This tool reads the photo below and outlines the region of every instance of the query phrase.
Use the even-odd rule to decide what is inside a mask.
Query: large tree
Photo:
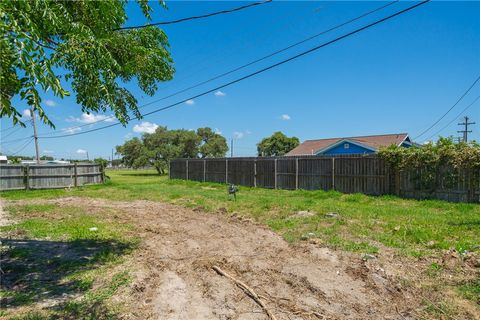
[[[197,129],[197,134],[201,139],[201,143],[199,149],[199,153],[201,158],[210,158],[221,157],[225,156],[225,155],[228,150],[228,146],[224,137],[217,133],[210,128],[206,127]]]
[[[170,80],[174,74],[167,37],[163,31],[156,27],[149,27],[125,30],[120,27],[127,21],[126,8],[128,1],[119,0],[99,1],[73,1],[19,0],[17,1],[0,1],[0,29],[2,36],[0,40],[0,117],[10,117],[14,124],[22,124],[20,106],[23,102],[16,106],[12,104],[12,98],[18,96],[37,111],[41,120],[45,123],[54,126],[46,114],[42,106],[41,93],[50,90],[57,96],[63,97],[71,93],[64,88],[65,83],[70,85],[83,112],[105,112],[110,109],[123,125],[130,119],[129,112],[135,116],[139,116],[136,97],[123,85],[135,79],[142,91],[149,95],[153,95],[157,89],[157,82]],[[145,17],[149,20],[152,9],[147,0],[137,0]]]
[[[126,166],[136,168],[143,166],[148,164],[148,159],[146,155],[146,151],[143,144],[141,140],[135,137],[135,138],[131,139],[127,141],[122,145],[116,147],[116,153],[123,155],[122,161]]]
[[[257,145],[257,151],[259,156],[281,156],[287,153],[299,145],[299,139],[296,137],[288,137],[281,132],[275,132],[269,137],[263,138]]]
[[[214,132],[209,127],[197,129],[197,132],[183,129],[169,130],[165,127],[159,126],[154,133],[147,133],[143,135],[141,140],[136,138],[126,141],[124,145],[117,146],[117,152],[123,156],[123,162],[126,166],[137,168],[148,164],[154,166],[160,174],[165,174],[170,160],[176,158],[220,157],[224,156],[228,149],[225,138]]]

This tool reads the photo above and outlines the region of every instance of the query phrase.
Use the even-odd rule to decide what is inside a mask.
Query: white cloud
[[[281,118],[281,119],[286,121],[291,119],[291,117],[287,114],[282,114],[280,118]]]
[[[24,109],[22,113],[22,117],[27,119],[31,118],[31,116],[30,109]]]
[[[226,96],[226,93],[223,92],[219,90],[214,93],[215,95],[216,96],[221,97]]]
[[[46,154],[52,154],[55,152],[51,150],[43,150],[43,153]]]
[[[233,133],[233,137],[236,139],[241,139],[247,135],[250,135],[251,133],[251,131],[247,130],[243,131],[245,132],[237,131],[236,131]]]
[[[124,136],[126,139],[130,139],[133,135],[132,133],[128,133]]]
[[[240,139],[244,137],[244,133],[242,132],[235,131],[233,134],[234,138],[236,139]]]
[[[76,118],[72,116],[70,116],[65,120],[68,122],[77,122],[87,124],[89,124],[101,121],[109,122],[113,122],[115,119],[114,117],[105,115],[99,115],[83,113],[80,118]]]
[[[54,107],[58,104],[54,101],[49,99],[48,98],[45,102],[45,106],[46,105],[50,107]]]
[[[195,101],[193,100],[189,100],[185,101],[185,104],[190,105],[194,105],[195,103]]]
[[[88,152],[86,150],[82,149],[77,149],[76,153],[79,154],[85,154]]]
[[[214,133],[221,135],[222,133],[222,131],[220,129],[216,128],[214,129]]]
[[[154,133],[158,126],[157,124],[146,121],[143,122],[139,124],[137,124],[133,127],[133,131],[137,133]]]
[[[71,134],[78,132],[82,130],[80,127],[71,127],[67,128],[63,128],[62,131],[66,133]]]

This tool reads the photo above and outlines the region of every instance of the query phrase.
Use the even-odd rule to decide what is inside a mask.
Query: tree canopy
[[[137,168],[148,165],[154,166],[160,174],[166,173],[169,161],[174,158],[199,158],[223,157],[228,150],[228,146],[224,137],[216,133],[210,127],[200,128],[196,131],[181,129],[173,130],[169,130],[165,127],[159,126],[153,134],[146,133],[140,138],[134,138],[127,141],[122,145],[116,147],[117,153],[122,155],[124,164],[129,167]]]
[[[269,137],[262,139],[257,145],[257,151],[259,156],[280,156],[284,155],[299,145],[299,139],[296,137],[288,137],[281,132],[275,132]]]
[[[70,95],[69,91],[64,88],[65,83],[70,85],[83,112],[105,112],[110,109],[123,125],[130,119],[129,111],[136,117],[140,117],[136,97],[123,85],[135,79],[142,91],[149,95],[153,95],[157,89],[157,82],[172,79],[174,73],[173,62],[168,50],[169,46],[167,37],[161,29],[153,27],[125,30],[120,28],[127,20],[126,9],[127,1],[118,0],[102,1],[60,1],[31,0],[27,1],[0,1],[0,28],[2,35],[0,42],[0,117],[11,117],[14,124],[22,123],[20,109],[12,104],[12,98],[18,96],[37,111],[41,120],[45,123],[54,126],[42,107],[41,93],[50,90],[58,97]],[[136,0],[145,16],[149,21],[152,8],[146,0]]]

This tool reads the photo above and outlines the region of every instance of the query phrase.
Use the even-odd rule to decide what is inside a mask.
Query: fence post
[[[74,186],[77,187],[78,185],[78,178],[77,163],[74,163]]]
[[[203,165],[203,182],[207,181],[206,180],[206,161],[204,158]]]
[[[398,167],[395,171],[395,195],[400,196],[400,173]]]
[[[335,159],[336,158],[332,157],[332,190],[335,190]]]
[[[299,165],[298,167],[299,161],[297,156],[295,159],[295,190],[298,190],[299,182],[299,176],[298,171]]]
[[[102,185],[105,181],[105,169],[103,164],[98,165],[100,166],[101,178]]]
[[[255,158],[254,163],[254,187],[257,187],[257,162]]]
[[[25,189],[28,190],[30,189],[29,180],[29,165],[27,165],[24,167],[24,171],[25,179],[24,177],[25,185]]]
[[[225,183],[228,184],[228,158],[226,158],[226,163],[225,167],[226,165],[225,174]]]
[[[188,170],[189,172],[188,160],[187,158],[186,163],[186,180],[189,180],[189,173]]]
[[[173,160],[170,160],[169,163],[169,169],[168,167],[169,175],[169,180],[171,180],[171,161]]]
[[[277,158],[275,158],[274,161],[274,188],[277,189]]]

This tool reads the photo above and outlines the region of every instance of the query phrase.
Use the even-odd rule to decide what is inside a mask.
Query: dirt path
[[[415,319],[414,308],[420,303],[373,261],[363,261],[359,255],[337,252],[311,244],[290,245],[273,232],[252,222],[217,214],[210,214],[166,204],[145,201],[129,202],[114,202],[85,198],[74,197],[47,201],[63,206],[80,206],[93,212],[106,208],[117,209],[114,220],[133,224],[137,227],[135,232],[142,238],[140,249],[136,251],[130,263],[134,268],[134,282],[119,298],[130,304],[131,313],[124,317],[131,319],[266,319],[266,314],[258,305],[230,280],[217,274],[211,267],[216,265],[254,289],[277,319]]]

